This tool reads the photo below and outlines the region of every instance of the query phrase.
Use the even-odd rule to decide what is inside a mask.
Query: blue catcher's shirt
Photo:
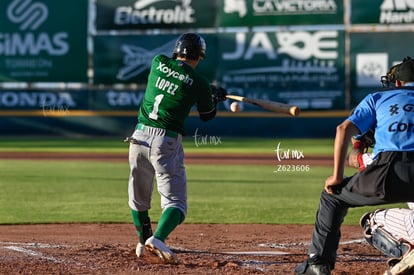
[[[376,157],[380,152],[393,151],[414,151],[414,83],[408,83],[403,87],[397,88],[392,90],[370,94],[363,99],[355,109],[353,113],[348,119],[357,126],[361,133],[364,133],[370,129],[375,129],[375,144],[373,151]],[[411,85],[410,89],[403,89]]]

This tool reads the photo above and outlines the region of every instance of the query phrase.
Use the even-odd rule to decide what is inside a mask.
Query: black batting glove
[[[214,103],[216,103],[224,101],[227,99],[227,92],[224,88],[220,87],[216,87],[215,85],[210,85],[213,93],[213,99]]]

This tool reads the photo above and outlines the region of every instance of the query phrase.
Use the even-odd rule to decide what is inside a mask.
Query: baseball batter
[[[333,175],[326,179],[324,190],[321,195],[311,242],[308,252],[308,258],[295,269],[296,274],[331,274],[331,270],[335,268],[336,254],[341,234],[340,228],[349,208],[370,205],[377,205],[390,203],[414,201],[414,117],[412,113],[414,109],[414,60],[406,59],[397,69],[395,76],[396,89],[368,94],[359,104],[353,113],[344,122],[337,126],[334,147],[334,160]],[[348,146],[352,136],[366,132],[371,129],[375,129],[374,161],[363,170],[350,177],[344,178],[344,171]]]
[[[141,257],[146,249],[160,257],[164,262],[174,264],[178,262],[174,253],[166,246],[165,241],[172,231],[185,219],[187,212],[187,197],[186,174],[184,166],[184,154],[182,144],[182,137],[185,133],[184,122],[189,113],[192,106],[196,105],[201,121],[207,121],[215,118],[217,102],[226,100],[226,91],[220,88],[216,88],[208,83],[208,81],[195,70],[200,61],[205,58],[206,46],[204,39],[196,33],[185,33],[177,39],[172,58],[162,55],[158,55],[153,58],[145,95],[138,114],[138,123],[132,137],[128,138],[130,142],[129,155],[130,172],[128,189],[129,197],[129,205],[131,209],[132,217],[139,239],[136,249],[137,256]],[[148,211],[151,207],[151,200],[155,177],[161,200],[162,215],[159,219],[157,227],[153,235]]]

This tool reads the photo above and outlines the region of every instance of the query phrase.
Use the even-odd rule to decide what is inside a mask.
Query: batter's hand
[[[342,179],[337,179],[332,176],[331,176],[327,178],[325,182],[325,191],[329,194],[333,194],[337,193],[338,190],[337,189],[342,182]]]
[[[217,87],[214,85],[210,85],[213,93],[213,99],[215,103],[222,102],[220,101],[224,101],[228,98],[226,98],[227,93],[226,89],[225,89],[221,87]]]

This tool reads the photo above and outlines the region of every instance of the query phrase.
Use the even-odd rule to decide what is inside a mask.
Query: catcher
[[[372,163],[374,157],[374,153],[368,153],[367,150],[374,147],[375,143],[375,139],[374,137],[375,133],[374,129],[369,129],[366,133],[354,136],[351,140],[353,146],[351,151],[348,157],[348,162],[351,167],[357,168],[362,172],[366,167],[366,166]],[[382,75],[380,80],[384,89],[385,90],[395,88],[396,74],[398,68],[401,63],[399,63],[391,67],[389,71],[383,77]],[[402,60],[403,62],[407,61],[412,58],[408,56]],[[355,109],[351,110],[351,115],[352,115]]]
[[[338,246],[341,236],[341,226],[348,212],[348,208],[412,201],[414,197],[414,133],[411,125],[414,125],[414,118],[409,110],[414,104],[414,60],[408,58],[395,68],[395,87],[385,91],[378,91],[367,95],[356,107],[354,113],[337,126],[334,145],[334,162],[332,174],[325,181],[325,187],[321,194],[307,259],[295,269],[296,274],[308,274],[329,275],[335,267]],[[364,170],[349,177],[344,176],[348,146],[352,136],[367,132],[371,129],[375,129],[374,159]],[[413,257],[409,252],[396,266],[411,261]],[[412,267],[408,266],[400,269],[410,271]]]
[[[373,212],[367,213],[362,216],[360,222],[363,232],[365,238],[369,244],[384,254],[390,257],[388,261],[389,269],[385,274],[401,274],[410,270],[414,267],[412,247],[414,246],[414,203],[409,202],[407,208],[378,209]],[[374,130],[372,128],[364,134],[352,137],[352,149],[349,155],[349,165],[362,171],[373,162],[374,153],[367,151],[375,146]],[[392,67],[385,77],[384,76],[380,79],[384,86],[388,87],[395,82],[395,72],[399,64]],[[408,56],[403,62],[409,59]]]

